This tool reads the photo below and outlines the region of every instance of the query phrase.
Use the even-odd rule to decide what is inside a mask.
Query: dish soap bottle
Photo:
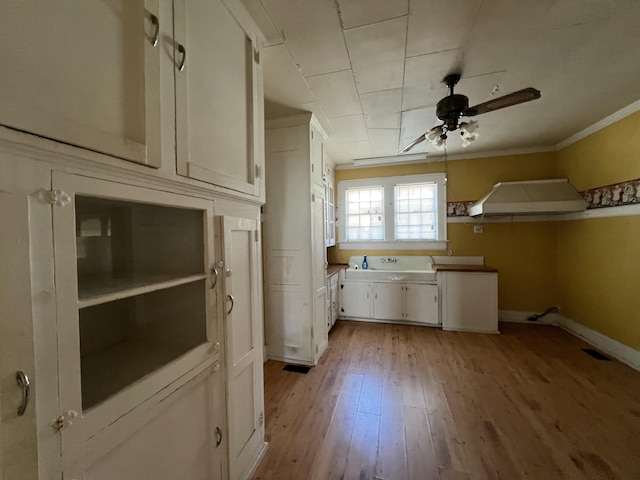
[[[367,257],[366,254],[363,258],[362,267],[362,269],[368,269]]]

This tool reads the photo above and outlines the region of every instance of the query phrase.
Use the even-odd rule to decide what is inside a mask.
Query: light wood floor
[[[554,326],[501,324],[502,335],[444,332],[434,328],[339,321],[330,333],[330,346],[319,364],[306,375],[283,371],[283,363],[270,361],[265,364],[266,432],[270,447],[253,479],[377,479],[400,480],[553,479],[640,480],[640,373],[616,361],[597,361],[580,350],[589,345]]]

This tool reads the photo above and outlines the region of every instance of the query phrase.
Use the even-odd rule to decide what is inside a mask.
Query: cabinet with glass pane
[[[216,317],[216,300],[209,266],[213,260],[213,205],[210,201],[62,173],[53,172],[53,186],[62,205],[53,208],[58,329],[58,353],[61,415],[57,424],[62,434],[63,456],[66,461],[65,452],[83,452],[80,446],[155,395],[168,394],[168,386],[179,379],[183,381],[195,367],[218,356],[221,327]]]

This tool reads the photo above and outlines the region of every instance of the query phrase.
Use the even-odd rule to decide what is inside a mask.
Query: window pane
[[[395,240],[426,240],[437,239],[436,204],[437,183],[425,183],[421,184],[397,184],[394,189],[395,199]]]
[[[383,186],[371,186],[373,187],[353,188],[346,189],[347,206],[346,221],[347,226],[346,237],[346,241],[369,240],[384,240],[384,223],[383,219],[384,215],[382,199],[383,199]]]

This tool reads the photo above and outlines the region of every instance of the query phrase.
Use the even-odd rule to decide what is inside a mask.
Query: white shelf
[[[149,342],[128,340],[81,357],[82,381],[82,403],[84,412],[97,405],[152,372],[176,359],[196,347],[175,347],[153,344]]]
[[[112,277],[106,279],[102,277],[93,281],[82,281],[82,285],[79,285],[78,292],[78,304],[79,308],[84,308],[126,298],[144,294],[206,279],[209,275],[204,273],[177,278],[171,274],[134,277]]]

